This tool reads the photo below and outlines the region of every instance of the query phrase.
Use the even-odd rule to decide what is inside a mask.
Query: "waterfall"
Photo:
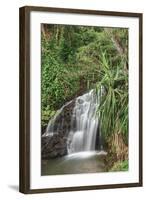
[[[96,141],[97,131],[99,123],[99,121],[97,116],[97,112],[98,101],[97,96],[95,92],[95,90],[92,90],[87,93],[83,95],[76,98],[75,105],[73,110],[71,123],[72,123],[68,138],[68,152],[69,154],[77,152],[86,151],[90,151],[95,150]]]
[[[61,109],[57,111],[56,115],[49,121],[47,128],[45,132],[42,136],[42,141],[43,143],[42,150],[44,157],[48,156],[48,155],[52,156],[56,156],[76,153],[79,152],[85,152],[89,151],[102,150],[102,138],[99,123],[99,117],[97,114],[97,110],[102,92],[102,87],[97,94],[93,89],[86,93],[81,96],[79,96],[71,101],[65,104]]]
[[[68,102],[64,105],[61,107],[62,108],[58,110],[53,118],[51,119],[50,120],[48,124],[45,132],[42,136],[43,137],[47,137],[47,136],[51,137],[55,134],[58,134],[60,129],[62,128],[65,122],[63,117],[61,117],[63,113],[65,108],[71,104],[72,104],[73,101],[70,101]],[[55,125],[56,124],[58,125]]]

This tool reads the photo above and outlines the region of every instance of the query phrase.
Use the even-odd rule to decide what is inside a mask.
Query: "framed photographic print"
[[[142,186],[142,13],[136,13],[104,11],[39,7],[31,7],[27,6],[20,8],[20,192],[25,193],[33,193],[67,191],[85,190],[126,187],[131,187]]]

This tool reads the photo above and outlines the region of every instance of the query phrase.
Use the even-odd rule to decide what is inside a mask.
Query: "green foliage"
[[[76,92],[79,81],[76,76],[70,77],[70,73],[69,72],[62,63],[61,63],[57,57],[58,51],[56,44],[54,46],[54,40],[48,42],[43,39],[45,38],[42,38],[42,63],[41,84],[41,95],[42,115],[42,126],[46,125],[46,121],[48,121],[53,115],[58,108],[62,106],[65,101],[68,97]]]
[[[126,144],[128,141],[128,71],[127,67],[128,53],[128,29],[91,27],[81,26],[53,25],[46,25],[45,27],[44,33],[41,38],[42,46],[42,56],[41,67],[42,71],[41,76],[41,95],[42,117],[42,126],[46,126],[50,118],[54,116],[56,112],[64,103],[73,98],[82,91],[86,91],[92,88],[96,88],[98,94],[102,86],[104,91],[101,99],[99,108],[97,112],[100,116],[102,133],[108,138],[111,134],[118,133],[122,134]]]
[[[128,164],[128,160],[124,160],[126,161],[119,162],[119,161],[113,164],[115,165],[109,170],[112,171],[114,172],[115,171],[128,171],[129,166],[128,168],[129,165]]]
[[[102,96],[100,101],[100,105],[98,109],[98,114],[99,112],[100,117],[102,132],[106,137],[108,137],[112,134],[116,133],[120,133],[123,134],[126,143],[128,143],[128,135],[127,137],[128,131],[128,73],[123,70],[125,62],[121,59],[122,60],[116,64],[118,65],[113,65],[112,60],[107,54],[108,53],[102,53],[100,60],[99,79],[99,81],[96,88],[97,92],[102,89]]]

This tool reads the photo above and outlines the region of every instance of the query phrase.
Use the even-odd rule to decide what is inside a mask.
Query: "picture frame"
[[[39,193],[71,191],[92,190],[114,188],[137,187],[142,186],[142,32],[142,13],[121,12],[73,9],[44,7],[27,6],[19,8],[20,26],[20,73],[19,77],[20,81],[20,110],[19,159],[19,167],[20,171],[19,178],[19,191],[25,194]],[[129,50],[128,59],[130,60],[129,69],[129,108],[131,113],[129,115],[129,157],[130,167],[128,172],[120,172],[122,174],[117,174],[118,172],[113,172],[108,175],[104,174],[104,178],[102,174],[88,174],[87,176],[74,174],[75,175],[46,176],[42,178],[40,170],[41,163],[40,136],[40,125],[41,113],[40,109],[41,105],[40,100],[41,91],[40,86],[40,70],[41,66],[40,61],[41,54],[40,47],[40,37],[41,23],[77,25],[107,27],[126,27],[129,31]],[[134,141],[132,144],[131,139],[131,132],[134,131],[133,135]],[[96,177],[103,181],[97,182]],[[137,175],[134,177],[133,172]],[[35,136],[34,132],[38,132]],[[34,129],[34,123],[36,126]],[[132,62],[133,59],[135,63]]]

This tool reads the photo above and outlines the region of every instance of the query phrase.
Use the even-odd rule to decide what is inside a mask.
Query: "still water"
[[[88,173],[106,172],[106,167],[104,161],[106,154],[106,152],[102,151],[90,151],[88,152],[84,152],[74,153],[63,157],[50,159],[48,160],[42,160],[41,174],[44,175],[54,175],[69,174]]]

